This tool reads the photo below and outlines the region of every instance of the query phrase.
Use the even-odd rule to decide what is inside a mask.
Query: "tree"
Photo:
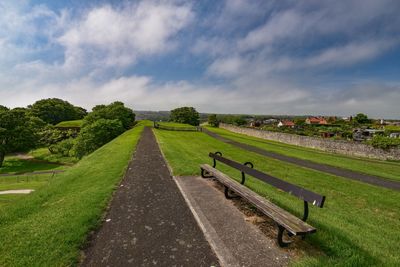
[[[199,125],[199,113],[192,107],[181,107],[173,110],[172,111],[171,109],[170,120],[174,122],[190,124],[190,125],[197,126]]]
[[[6,107],[2,105],[0,105],[0,112],[3,111],[7,111],[10,110]]]
[[[29,110],[33,116],[39,117],[41,119],[46,122],[54,125],[62,121],[75,120],[82,119],[86,114],[86,110],[80,107],[74,106],[68,102],[57,98],[51,98],[47,99],[43,99],[36,102],[32,105],[28,106]]]
[[[116,101],[109,105],[98,105],[93,108],[91,113],[86,116],[83,123],[83,127],[92,123],[100,119],[115,120],[119,120],[122,124],[123,128],[127,130],[133,126],[135,119],[135,113],[133,113],[132,109],[125,107],[123,102]]]
[[[85,155],[89,154],[118,136],[125,131],[125,130],[120,120],[99,119],[99,120],[87,125],[82,128],[80,133],[76,140],[76,144],[74,146],[75,155],[79,158],[81,158]]]
[[[208,116],[208,123],[210,126],[217,127],[219,126],[219,122],[217,118],[216,114],[212,114]]]
[[[370,123],[371,121],[368,117],[368,116],[362,113],[358,113],[354,118],[354,122],[355,121],[360,124]]]
[[[13,110],[4,110],[0,111],[0,167],[2,166],[4,159],[6,153],[20,151],[25,151],[29,149],[34,148],[38,142],[40,129],[46,124],[43,121],[36,117],[32,117],[28,116],[25,111],[20,110],[17,109]]]

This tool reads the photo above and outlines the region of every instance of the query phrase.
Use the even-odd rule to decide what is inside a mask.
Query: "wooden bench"
[[[286,229],[288,236],[302,236],[303,239],[307,234],[315,233],[316,229],[305,222],[307,221],[309,211],[308,202],[317,207],[322,208],[325,200],[325,196],[320,195],[311,191],[264,173],[253,168],[253,164],[249,162],[242,164],[229,159],[222,157],[222,153],[218,152],[208,154],[213,160],[213,166],[206,164],[200,164],[202,178],[214,178],[224,185],[225,189],[225,197],[232,198],[228,191],[232,191],[236,194],[255,206],[259,210],[270,218],[275,221],[278,227],[278,232],[277,241],[280,246],[284,247],[291,243],[283,240],[283,234]],[[267,200],[243,185],[245,182],[245,173],[255,178],[267,183],[304,201],[304,213],[301,219]],[[238,183],[227,175],[216,169],[217,161],[240,171],[242,176],[242,182]]]

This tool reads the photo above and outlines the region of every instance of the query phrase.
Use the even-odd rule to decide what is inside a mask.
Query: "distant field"
[[[75,120],[71,121],[65,121],[61,122],[54,126],[57,127],[67,127],[65,128],[72,127],[81,127],[83,123],[83,120]]]
[[[112,193],[121,179],[131,157],[143,128],[143,124],[139,124],[134,128],[126,132],[81,160],[78,164],[68,169],[65,173],[57,174],[57,178],[52,180],[49,184],[26,196],[15,200],[12,205],[6,205],[0,208],[0,266],[75,266],[80,256],[80,252],[86,241],[87,234],[99,225],[101,216],[109,201]]]
[[[241,134],[234,133],[224,129],[209,127],[207,129],[220,135],[238,142],[249,144],[266,150],[284,155],[329,165],[364,173],[374,175],[393,180],[400,180],[400,162],[383,161],[377,160],[344,156],[342,155],[329,153],[318,150],[296,146],[249,136]]]
[[[317,248],[321,249],[325,256],[308,256],[305,250],[305,256],[293,264],[299,266],[400,266],[400,254],[392,252],[400,251],[399,239],[400,235],[400,194],[396,191],[382,188],[300,167],[295,165],[264,157],[254,153],[242,150],[214,139],[206,134],[198,132],[178,132],[155,130],[156,136],[165,155],[174,172],[174,175],[200,175],[199,163],[212,163],[207,153],[221,151],[225,156],[240,162],[252,161],[257,169],[327,196],[325,208],[320,209],[311,207],[309,222],[318,229],[316,234],[311,235],[305,240]],[[246,184],[251,189],[292,212],[300,216],[302,212],[303,203],[296,198],[273,188],[265,183],[249,177]],[[240,172],[231,169],[220,164],[216,167],[229,174],[235,179],[240,180]]]
[[[174,127],[196,127],[189,124],[187,124],[172,122],[158,122],[159,125]]]

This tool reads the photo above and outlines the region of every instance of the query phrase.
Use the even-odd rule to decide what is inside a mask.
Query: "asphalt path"
[[[151,129],[146,127],[137,146],[135,155],[129,166],[124,178],[114,195],[101,229],[94,236],[84,254],[83,266],[219,266],[219,262],[179,190],[170,173]]]
[[[380,177],[357,172],[328,165],[324,164],[317,163],[310,161],[288,156],[272,152],[250,145],[239,142],[223,137],[220,135],[203,128],[203,132],[214,138],[218,140],[240,148],[246,150],[268,157],[276,159],[282,161],[298,165],[304,167],[327,173],[346,178],[359,181],[377,186],[383,187],[395,190],[400,190],[400,182],[393,181]]]

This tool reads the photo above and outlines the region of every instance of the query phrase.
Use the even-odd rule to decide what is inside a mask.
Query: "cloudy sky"
[[[297,1],[237,0],[216,1],[212,0],[193,1],[171,0],[160,1],[50,0],[0,0],[0,104],[11,107],[25,106],[43,98],[58,97],[89,109],[95,105],[120,100],[136,110],[167,110],[184,105],[194,106],[198,111],[222,113],[345,115],[363,112],[373,117],[400,118],[400,0]]]

